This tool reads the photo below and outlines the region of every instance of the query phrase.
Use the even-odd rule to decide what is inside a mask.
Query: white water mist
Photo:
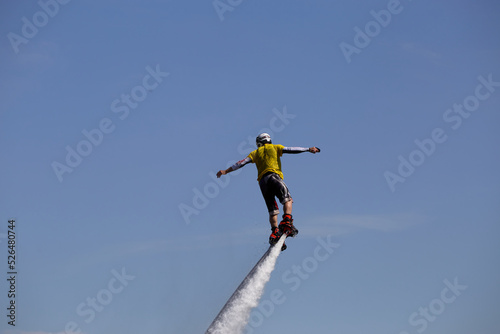
[[[206,332],[206,334],[242,334],[249,320],[252,309],[258,306],[259,301],[264,291],[265,286],[269,280],[272,272],[274,270],[277,259],[281,251],[281,248],[286,238],[282,237],[277,244],[266,253],[251,271],[233,294]]]

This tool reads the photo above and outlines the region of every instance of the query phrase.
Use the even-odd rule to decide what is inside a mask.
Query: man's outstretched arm
[[[284,147],[283,149],[283,153],[294,154],[306,152],[310,152],[314,154],[320,152],[320,149],[316,147],[305,148],[301,147]]]
[[[252,161],[249,157],[247,157],[244,159],[239,161],[232,166],[228,168],[225,170],[221,170],[217,173],[217,177],[219,178],[223,175],[225,175],[240,168],[244,166]]]

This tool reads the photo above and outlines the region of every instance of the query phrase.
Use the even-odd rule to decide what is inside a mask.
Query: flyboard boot
[[[279,240],[282,235],[282,233],[278,227],[274,228],[271,228],[272,232],[269,238],[269,241],[270,245],[274,246]],[[281,249],[281,251],[284,251],[287,247],[284,242]]]
[[[289,237],[295,237],[298,233],[299,231],[295,227],[293,224],[293,219],[291,214],[284,214],[283,216],[283,220],[280,222],[279,227],[280,232],[285,234]]]

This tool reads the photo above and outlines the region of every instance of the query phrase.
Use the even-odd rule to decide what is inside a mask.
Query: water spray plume
[[[269,280],[286,237],[287,236],[283,236],[274,247],[270,247],[268,251],[263,256],[245,278],[224,306],[207,330],[205,334],[242,334],[249,320],[252,309],[258,306],[259,301],[264,291],[265,286]]]

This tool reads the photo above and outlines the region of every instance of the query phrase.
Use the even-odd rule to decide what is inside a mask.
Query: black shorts
[[[275,197],[277,197],[282,205],[284,204],[292,199],[289,191],[286,185],[279,175],[271,172],[263,176],[259,182],[260,188],[270,215],[271,216],[277,215],[279,212],[278,206],[276,202]]]

